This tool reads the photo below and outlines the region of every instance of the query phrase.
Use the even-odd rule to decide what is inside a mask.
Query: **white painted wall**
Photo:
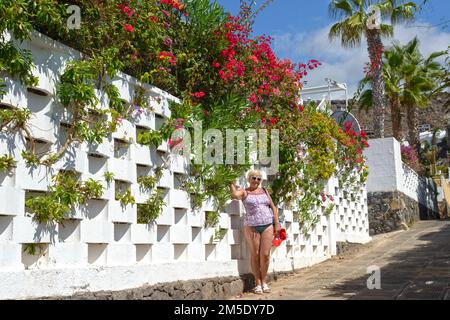
[[[367,192],[387,192],[400,191],[412,199],[432,209],[432,196],[433,191],[427,186],[427,180],[419,175],[405,163],[401,159],[401,147],[399,142],[393,137],[369,140],[369,147],[364,151],[364,155],[367,159],[367,164],[369,168],[369,174],[367,182]]]
[[[124,211],[114,198],[115,183],[105,184],[105,193],[100,199],[88,201],[87,205],[76,209],[63,223],[49,226],[36,224],[31,218],[25,216],[24,199],[26,190],[46,191],[51,183],[50,177],[60,169],[67,168],[80,172],[83,179],[91,178],[102,180],[104,171],[111,171],[118,178],[129,183],[138,203],[143,203],[147,198],[139,190],[137,182],[137,165],[155,166],[162,162],[155,148],[143,147],[131,142],[128,155],[122,159],[114,156],[114,138],[134,137],[137,125],[156,128],[155,115],[159,113],[164,119],[170,116],[169,101],[178,99],[155,87],[141,84],[152,96],[160,98],[160,102],[150,100],[155,112],[147,112],[133,122],[124,121],[117,132],[97,146],[83,144],[76,146],[50,171],[42,166],[30,171],[19,154],[24,142],[17,136],[0,135],[0,154],[9,153],[19,162],[11,174],[0,173],[0,299],[9,299],[57,295],[69,295],[79,291],[117,290],[164,282],[234,275],[250,272],[247,250],[241,230],[244,210],[241,202],[231,201],[220,217],[220,227],[229,229],[222,241],[210,242],[215,229],[204,227],[205,211],[211,210],[211,201],[206,202],[200,211],[191,210],[189,196],[183,191],[175,189],[175,173],[188,173],[186,165],[179,157],[172,157],[169,169],[165,170],[159,186],[167,189],[166,201],[167,205],[155,223],[146,225],[136,223],[136,206],[128,206]],[[336,178],[331,178],[326,191],[335,197],[336,208],[327,218],[321,214],[329,201],[315,211],[320,216],[320,222],[307,234],[301,234],[296,209],[279,208],[284,217],[288,238],[279,248],[273,249],[271,270],[282,271],[305,267],[322,261],[336,254],[336,241],[368,242],[367,192],[364,187],[356,192],[354,201],[340,189]],[[8,93],[0,98],[0,102],[33,109],[33,134],[48,142],[58,141],[60,134],[60,124],[66,116],[54,97],[56,82],[68,61],[79,58],[78,52],[36,33],[29,42],[24,42],[22,46],[32,51],[39,66],[34,71],[40,80],[37,88],[51,94],[46,98],[30,93],[19,83],[8,78]],[[119,86],[122,98],[129,101],[137,80],[121,73],[114,82]],[[39,244],[40,249],[34,257],[22,251],[29,243]],[[169,151],[165,142],[158,150],[167,156]],[[89,153],[99,154],[102,158],[91,157]],[[101,105],[106,106],[104,98]]]

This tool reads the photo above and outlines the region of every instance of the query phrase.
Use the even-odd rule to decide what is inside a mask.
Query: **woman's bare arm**
[[[242,199],[244,195],[244,191],[243,189],[237,190],[235,185],[234,182],[230,184],[230,191],[232,199],[242,200]]]

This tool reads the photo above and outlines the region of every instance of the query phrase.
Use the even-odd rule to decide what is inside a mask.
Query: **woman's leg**
[[[261,285],[260,259],[260,234],[255,231],[253,227],[249,227],[245,226],[244,229],[245,238],[248,246],[250,250],[251,269],[255,279],[255,286]]]
[[[272,245],[273,235],[273,225],[270,225],[261,235],[260,248],[259,253],[260,251],[260,265],[261,279],[262,283],[266,283],[266,279],[268,271],[270,259],[270,253]]]

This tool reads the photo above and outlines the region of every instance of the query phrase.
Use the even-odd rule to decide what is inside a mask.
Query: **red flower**
[[[367,138],[367,135],[366,130],[365,132],[364,130],[360,132],[360,136],[364,138]]]
[[[209,116],[209,111],[207,110],[203,110],[204,116],[207,117]]]
[[[123,11],[126,15],[127,14],[130,18],[134,13],[129,7],[124,4],[121,4],[117,6],[122,10],[122,13]]]
[[[134,60],[136,60],[138,57],[137,52],[133,52],[131,55],[131,59]]]
[[[304,112],[304,106],[300,105],[298,105],[298,110],[302,112],[303,110]]]
[[[151,16],[150,19],[152,21],[155,23],[158,23],[159,21],[157,17],[155,16]]]
[[[214,68],[219,68],[222,66],[217,62],[213,62],[212,65]]]
[[[278,123],[279,119],[271,117],[269,120],[272,126],[273,125],[274,125]]]
[[[159,59],[162,60],[168,60],[172,65],[176,65],[176,59],[174,55],[170,52],[166,51],[162,51],[159,55]]]
[[[253,94],[248,98],[249,101],[253,103],[257,103],[257,97],[255,93],[251,93]]]
[[[191,93],[191,96],[201,99],[199,98],[203,98],[206,94],[203,92],[193,92],[195,93]]]
[[[125,30],[129,32],[134,32],[134,28],[129,24],[125,24],[124,27]]]

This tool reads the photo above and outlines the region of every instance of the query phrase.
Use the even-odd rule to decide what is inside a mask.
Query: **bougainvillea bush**
[[[367,172],[361,152],[367,145],[365,133],[357,134],[348,127],[339,128],[335,121],[312,105],[303,106],[298,104],[303,79],[321,64],[316,60],[298,63],[278,58],[271,47],[271,38],[267,36],[254,36],[250,21],[250,6],[242,0],[241,13],[237,16],[228,15],[219,4],[208,0],[174,0],[120,1],[80,0],[66,1],[44,0],[5,0],[0,3],[0,35],[7,29],[19,40],[25,40],[33,28],[84,53],[84,59],[70,63],[61,77],[57,96],[63,106],[73,115],[66,142],[59,151],[45,155],[36,155],[32,148],[22,154],[31,165],[51,165],[64,154],[66,148],[76,141],[99,142],[117,128],[123,119],[134,120],[136,108],[148,108],[138,89],[131,105],[124,104],[119,95],[118,90],[110,81],[119,70],[125,72],[144,82],[157,86],[180,98],[182,103],[171,105],[172,116],[159,131],[143,132],[137,139],[140,144],[157,145],[167,139],[171,147],[183,143],[181,138],[175,139],[169,138],[175,129],[193,130],[194,121],[201,121],[204,130],[215,128],[223,130],[227,128],[252,129],[266,128],[280,130],[280,165],[278,174],[270,178],[270,187],[277,202],[299,203],[301,221],[312,222],[317,218],[309,214],[311,208],[327,200],[333,201],[333,197],[323,192],[324,183],[334,174],[342,177],[341,182],[363,183]],[[191,164],[191,176],[182,181],[183,188],[191,194],[194,205],[198,207],[207,198],[215,198],[218,212],[229,198],[228,185],[250,167],[249,163],[240,165],[221,165]],[[29,52],[16,49],[13,43],[0,36],[0,73],[17,77],[27,86],[36,82],[31,73],[32,59]],[[0,129],[18,132],[32,139],[26,124],[29,114],[26,110],[0,110]],[[102,89],[108,96],[110,105],[108,110],[94,110],[96,116],[108,116],[109,122],[97,121],[98,125],[92,126],[92,111],[96,104],[95,89]],[[66,23],[68,17],[67,8],[70,4],[79,6],[83,15],[80,29],[69,29]],[[156,198],[148,200],[156,210],[165,204]]]

